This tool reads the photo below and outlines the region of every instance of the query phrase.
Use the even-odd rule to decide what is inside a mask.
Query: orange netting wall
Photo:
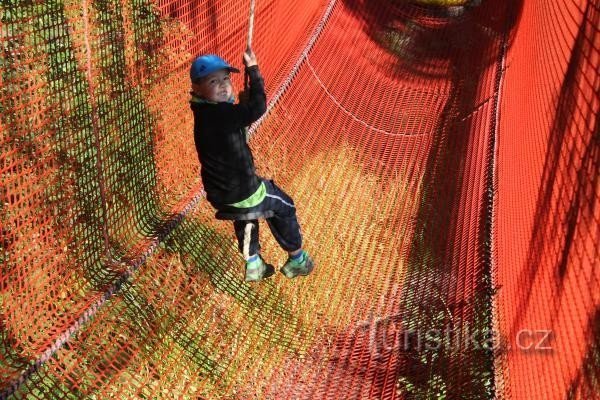
[[[270,111],[252,130],[251,143],[259,173],[277,181],[295,200],[307,248],[318,264],[312,276],[290,281],[280,275],[258,284],[243,283],[243,258],[238,254],[231,223],[219,221],[203,197],[192,133],[188,70],[190,61],[199,53],[214,52],[240,67],[248,26],[249,0],[142,0],[14,1],[0,1],[0,398],[29,399],[179,398],[190,399],[590,399],[600,397],[599,203],[600,7],[598,0],[439,1],[448,7],[396,0],[258,0],[253,43],[265,79]],[[280,266],[287,256],[263,228],[263,257]],[[244,85],[241,74],[233,79],[238,90]]]

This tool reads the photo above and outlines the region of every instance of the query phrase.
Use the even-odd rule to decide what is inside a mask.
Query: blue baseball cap
[[[213,54],[208,54],[197,57],[192,63],[190,69],[190,77],[192,81],[202,78],[218,70],[225,69],[231,72],[239,73],[240,71],[230,65],[224,60],[218,56]]]

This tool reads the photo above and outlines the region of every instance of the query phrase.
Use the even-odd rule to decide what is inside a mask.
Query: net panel
[[[287,281],[280,277],[257,285],[245,285],[230,223],[214,221],[213,211],[201,196],[188,100],[188,65],[197,53],[214,52],[237,64],[245,43],[249,4],[238,1],[85,1],[2,3],[2,17],[2,188],[1,373],[4,398],[204,398],[209,399],[342,398],[594,398],[597,394],[597,224],[598,3],[568,3],[461,2],[445,7],[355,0],[294,2],[258,1],[254,44],[274,107],[253,133],[251,143],[260,174],[276,180],[295,199],[306,242],[319,267],[308,279]],[[539,338],[539,329],[552,330],[552,350],[518,347]],[[279,264],[286,256],[263,231],[263,255]],[[235,86],[242,88],[242,74],[234,77]],[[530,63],[533,54],[549,63]],[[521,106],[526,99],[536,114]]]
[[[567,1],[538,4],[524,3],[517,33],[510,49],[502,95],[498,149],[495,230],[497,284],[499,288],[497,301],[501,344],[499,348],[499,363],[506,372],[503,385],[507,398],[595,399],[600,396],[599,364],[600,317],[599,310],[599,223],[600,218],[598,174],[599,168],[599,115],[600,4],[596,1]]]

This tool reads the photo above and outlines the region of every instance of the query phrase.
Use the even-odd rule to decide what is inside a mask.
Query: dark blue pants
[[[241,209],[236,209],[232,207],[227,207],[226,211],[230,212],[235,211],[240,213],[263,212],[270,211],[275,215],[265,219],[274,237],[282,249],[288,252],[295,251],[302,247],[302,238],[299,224],[296,215],[296,209],[293,200],[271,180],[263,179],[267,194],[264,200],[258,205],[254,207]],[[238,240],[238,246],[241,253],[246,257],[259,253],[260,249],[259,236],[259,223],[257,219],[251,220],[235,220],[234,225],[235,233]]]

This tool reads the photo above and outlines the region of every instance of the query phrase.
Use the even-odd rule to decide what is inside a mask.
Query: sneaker
[[[314,263],[306,251],[303,251],[302,257],[298,260],[294,260],[290,256],[287,261],[280,270],[287,278],[294,278],[298,276],[306,276],[311,273],[314,267]]]
[[[245,271],[245,281],[248,282],[259,281],[263,279],[267,278],[273,275],[275,271],[273,266],[267,263],[259,256],[257,259],[251,262],[246,262]]]

